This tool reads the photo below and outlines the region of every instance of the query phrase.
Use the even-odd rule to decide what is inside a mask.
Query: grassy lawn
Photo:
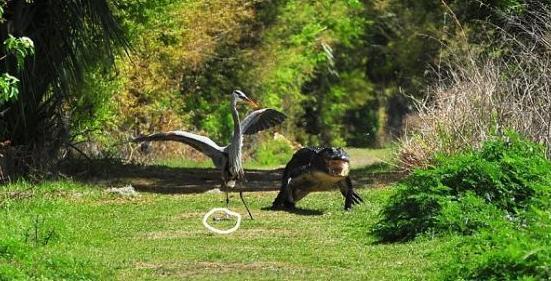
[[[212,208],[223,206],[224,195],[212,193],[177,195],[142,193],[138,196],[129,197],[108,193],[103,188],[66,181],[57,181],[34,186],[22,182],[5,186],[0,191],[0,235],[4,242],[0,244],[0,276],[33,276],[40,280],[79,279],[102,280],[348,280],[430,280],[438,257],[435,252],[446,247],[446,241],[436,240],[389,244],[377,244],[369,233],[369,228],[377,219],[377,213],[393,190],[389,188],[360,189],[359,193],[364,197],[365,203],[350,212],[343,211],[343,199],[337,192],[313,194],[301,201],[299,207],[310,210],[301,214],[263,210],[275,198],[276,192],[245,193],[256,220],[249,220],[236,194],[232,195],[231,209],[243,214],[242,228],[232,234],[224,236],[211,234],[201,224],[202,215]]]

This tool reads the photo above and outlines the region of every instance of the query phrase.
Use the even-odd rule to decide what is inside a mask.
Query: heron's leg
[[[224,191],[226,197],[225,201],[225,205],[226,209],[229,209],[229,201],[230,203],[229,196],[229,191],[227,187],[223,182],[220,187],[220,189]],[[229,214],[225,213],[224,217],[214,218],[212,219],[216,221],[225,220],[230,220],[231,218],[231,216]]]
[[[230,203],[229,196],[229,191],[227,190],[225,191],[226,199],[226,208],[229,209],[229,201]],[[231,219],[231,216],[230,215],[226,213],[224,216],[224,219],[227,220]]]
[[[239,193],[241,200],[245,207],[248,213],[251,220],[255,220],[254,219],[252,215],[248,206],[248,205],[244,199],[243,194],[242,187],[243,189],[243,181],[241,180],[244,180],[244,173],[239,176],[239,181],[235,181],[237,182],[235,183],[239,182],[240,189]]]
[[[251,220],[255,220],[254,219],[245,200],[244,199],[243,195],[243,191],[239,191],[240,197],[249,215],[251,219]]]
[[[226,208],[229,208],[229,191],[225,191],[226,198],[225,203],[226,201]]]

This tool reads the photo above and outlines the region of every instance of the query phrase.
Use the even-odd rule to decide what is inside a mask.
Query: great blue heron
[[[232,91],[231,102],[231,106],[234,130],[230,145],[223,147],[219,146],[209,138],[204,136],[182,131],[174,131],[151,134],[152,135],[138,137],[133,140],[134,142],[155,141],[175,141],[187,144],[198,150],[211,158],[216,168],[221,170],[222,188],[226,193],[226,204],[229,204],[228,188],[234,188],[237,180],[243,179],[244,175],[244,171],[242,165],[242,155],[243,135],[250,135],[275,126],[282,123],[285,119],[286,115],[274,109],[266,108],[254,111],[247,116],[240,122],[237,106],[237,102],[246,102],[256,107],[256,103],[239,90]],[[252,220],[252,216],[243,198],[242,191],[240,191],[240,197],[244,204]]]

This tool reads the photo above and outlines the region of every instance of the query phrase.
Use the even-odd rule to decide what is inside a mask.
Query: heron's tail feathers
[[[226,185],[227,188],[235,188],[236,184],[236,180],[231,180],[227,182]]]

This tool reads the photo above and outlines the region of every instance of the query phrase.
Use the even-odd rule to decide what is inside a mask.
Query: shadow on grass
[[[91,161],[73,161],[65,163],[60,167],[61,172],[76,181],[109,187],[114,186],[131,185],[138,191],[145,192],[174,194],[181,193],[201,193],[216,188],[220,188],[221,178],[219,170],[212,168],[182,168],[170,167],[159,165],[150,165],[126,164],[117,161],[101,160],[95,160]],[[244,191],[248,192],[277,190],[279,188],[278,183],[281,176],[281,169],[274,170],[246,170],[246,181],[238,184],[232,191]]]
[[[137,191],[146,192],[171,194],[186,193],[201,193],[220,187],[221,179],[220,171],[214,168],[196,168],[174,167],[159,165],[149,165],[127,164],[111,160],[74,160],[65,162],[60,165],[60,172],[76,181],[108,187],[128,185],[132,185]],[[231,192],[243,191],[247,192],[264,191],[278,191],[283,168],[271,170],[245,169],[245,181],[240,182]],[[355,187],[386,185],[399,179],[402,175],[392,170],[392,166],[385,163],[377,163],[358,169],[352,170],[351,174]]]
[[[266,207],[260,209],[262,210],[267,211],[279,211],[286,212],[298,215],[307,216],[320,216],[324,214],[323,211],[318,210],[306,209],[302,208],[284,209],[274,209],[270,206]]]
[[[361,168],[351,170],[351,174],[350,174],[354,182],[356,182],[356,185],[387,185],[398,181],[403,178],[404,174],[396,170],[396,168],[391,164],[384,162],[378,162]]]

